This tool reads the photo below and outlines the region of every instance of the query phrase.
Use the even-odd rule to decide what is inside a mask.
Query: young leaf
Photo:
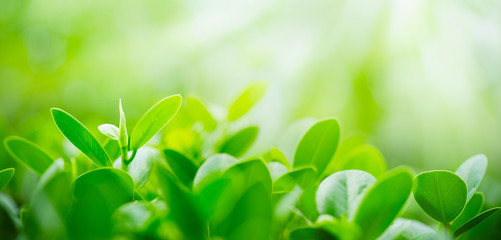
[[[112,124],[103,124],[99,126],[98,127],[99,131],[106,136],[114,140],[118,140],[119,138],[119,128]]]
[[[467,160],[456,170],[456,174],[463,179],[467,186],[468,192],[468,199],[470,199],[475,192],[483,177],[485,173],[487,166],[487,160],[486,155],[480,154],[472,157]]]
[[[317,173],[315,169],[311,167],[304,167],[295,169],[283,175],[277,179],[273,185],[273,192],[289,192],[293,190],[296,185],[299,185],[302,189],[306,189],[314,183]]]
[[[95,163],[99,166],[111,166],[111,161],[108,156],[106,152],[86,127],[75,118],[68,113],[60,109],[52,108],[51,111],[53,119],[56,125],[65,137],[78,149],[85,155]]]
[[[311,127],[301,140],[297,147],[294,158],[293,165],[294,169],[301,166],[314,166],[316,169],[319,175],[323,172],[335,153],[339,141],[340,129],[338,122],[334,119],[326,119],[328,120],[320,121]]]
[[[485,211],[479,214],[473,218],[471,219],[456,230],[453,234],[454,237],[458,237],[462,234],[474,227],[480,223],[494,213],[501,209],[500,207],[496,207]]]
[[[276,148],[272,148],[270,151],[264,154],[263,155],[263,159],[267,162],[278,162],[282,164],[288,169],[290,168],[290,164],[284,155],[280,150]]]
[[[193,184],[194,188],[204,182],[207,183],[216,179],[220,177],[228,168],[237,163],[239,163],[237,159],[229,155],[225,154],[217,154],[208,158],[198,169],[194,179]]]
[[[53,163],[53,159],[43,150],[39,146],[32,142],[20,137],[15,136],[12,136],[5,138],[4,143],[6,149],[11,156],[20,163],[28,167],[40,175]]]
[[[412,175],[410,171],[406,169],[398,169],[387,173],[386,175],[369,190],[363,199],[357,212],[354,218],[354,222],[362,229],[363,235],[362,239],[375,239],[383,233],[391,224],[403,207],[409,196],[412,188]]]
[[[120,98],[119,103],[119,107],[120,117],[118,137],[120,147],[123,149],[127,149],[128,145],[128,137],[126,125],[126,120],[124,112],[122,106],[122,102]]]
[[[169,149],[165,149],[163,152],[168,164],[173,172],[182,183],[189,188],[192,186],[193,180],[197,172],[198,167],[194,163],[193,161],[184,155],[176,151]]]
[[[234,121],[238,119],[247,113],[264,95],[266,91],[268,85],[263,82],[256,82],[248,87],[235,101],[230,107],[229,110],[227,119],[230,121]]]
[[[252,145],[256,138],[258,133],[258,128],[253,126],[242,129],[233,135],[226,140],[221,146],[219,152],[228,154],[233,156],[238,157],[242,156]]]
[[[374,147],[369,145],[362,145],[350,151],[337,165],[337,171],[353,169],[361,170],[369,173],[377,178],[383,175],[386,170],[386,164],[384,159],[380,152]]]
[[[0,191],[9,183],[12,178],[14,174],[15,170],[14,168],[7,168],[0,171]]]
[[[416,176],[413,191],[414,197],[419,206],[430,216],[436,220],[443,223],[449,223],[455,219],[462,211],[465,205],[467,197],[467,187],[463,180],[455,174],[449,171],[437,170],[439,171],[434,171],[424,172]]]
[[[167,124],[176,114],[180,108],[182,99],[180,95],[174,95],[165,98],[159,101],[146,112],[138,122],[132,132],[130,142],[130,148],[133,150],[137,150],[145,144],[155,135],[164,128]]]
[[[217,126],[217,122],[212,116],[210,113],[200,101],[192,97],[188,97],[186,102],[186,106],[187,112],[191,118],[193,120],[197,122],[202,122],[206,131],[213,131]]]
[[[376,183],[376,179],[370,174],[366,172],[358,170],[344,170],[346,171],[337,172],[331,175],[322,181],[317,190],[316,195],[317,210],[321,214],[329,214],[340,219],[343,216],[347,216],[348,220],[352,220],[361,201],[371,186]]]
[[[476,216],[481,210],[483,206],[484,200],[483,194],[481,193],[475,193],[472,197],[467,203],[465,207],[461,213],[454,221],[452,225],[451,224],[450,232],[454,232],[455,231],[461,226],[469,220]]]

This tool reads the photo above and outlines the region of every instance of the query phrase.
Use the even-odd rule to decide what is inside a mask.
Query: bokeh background
[[[429,1],[415,0],[349,0],[315,1],[245,0],[239,1],[81,0],[0,0],[0,138],[10,135],[20,135],[36,142],[56,155],[61,148],[62,136],[53,124],[49,111],[49,107],[60,107],[72,113],[98,135],[97,126],[103,123],[118,123],[118,99],[122,98],[129,122],[134,123],[148,107],[163,97],[177,93],[197,96],[205,101],[214,115],[224,117],[224,108],[249,84],[257,80],[269,82],[268,92],[259,104],[240,124],[257,124],[261,129],[258,139],[250,154],[260,153],[272,146],[287,145],[291,133],[310,124],[311,120],[334,116],[342,123],[342,138],[358,137],[380,149],[390,166],[408,165],[419,171],[438,169],[455,170],[460,163],[477,153],[484,153],[489,159],[488,172],[479,190],[486,193],[486,204],[501,205],[501,24],[501,1],[493,0],[478,1],[458,0]],[[0,168],[15,165],[0,144]]]

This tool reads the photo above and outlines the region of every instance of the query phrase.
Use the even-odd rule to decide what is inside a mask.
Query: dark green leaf
[[[339,141],[340,129],[337,120],[333,119],[326,119],[328,120],[320,121],[311,127],[301,140],[296,150],[294,158],[293,167],[295,168],[303,166],[314,166],[319,175],[323,172],[335,153]]]
[[[331,175],[322,181],[316,193],[316,201],[318,212],[321,214],[329,214],[340,219],[343,216],[347,216],[348,220],[352,220],[363,198],[371,186],[376,183],[376,179],[373,176],[366,172],[358,170],[347,170],[338,172]]]
[[[226,153],[236,157],[242,156],[252,145],[256,138],[258,134],[258,128],[253,126],[242,129],[233,135],[223,142],[220,148],[219,153]]]
[[[474,227],[480,223],[494,213],[501,209],[500,207],[496,207],[485,211],[479,214],[472,219],[471,219],[456,230],[453,235],[455,236],[453,237],[457,237]]]
[[[300,227],[302,228],[298,228],[291,231],[288,238],[290,240],[335,240],[339,238],[337,238],[326,230],[316,227]]]
[[[362,239],[375,239],[383,233],[391,224],[400,212],[408,198],[411,192],[412,186],[412,175],[410,171],[406,169],[400,169],[389,172],[378,181],[367,193],[360,204],[360,206],[355,216],[354,221],[361,229],[363,233]]]
[[[465,207],[459,216],[456,218],[451,226],[450,231],[453,232],[457,230],[458,228],[477,215],[482,209],[484,201],[484,197],[482,193],[475,193],[472,197],[467,203]]]
[[[189,188],[191,187],[194,179],[197,172],[198,167],[194,163],[193,161],[184,155],[176,151],[169,149],[165,149],[163,152],[169,166],[177,177],[183,184]]]
[[[467,188],[465,182],[457,175],[449,171],[434,171],[424,172],[416,176],[413,191],[414,197],[419,206],[430,216],[436,220],[443,223],[448,223],[454,220],[462,211],[465,205],[467,197]]]
[[[475,192],[481,181],[485,173],[487,166],[487,159],[485,155],[480,154],[472,157],[467,160],[456,170],[456,174],[463,179],[467,186],[468,192],[468,199],[470,199]]]
[[[378,178],[384,174],[386,170],[386,164],[384,158],[378,150],[372,146],[368,145],[362,145],[351,150],[339,163],[335,163],[337,166],[336,171],[348,170],[353,169],[361,170],[369,173],[377,178]]]
[[[15,170],[14,168],[8,168],[0,171],[0,191],[9,183],[12,178],[14,174]]]
[[[12,157],[20,163],[28,167],[40,175],[53,163],[53,159],[43,150],[37,145],[32,142],[20,137],[14,136],[9,137],[5,138],[4,142],[6,149]]]
[[[230,107],[229,110],[227,119],[231,121],[235,121],[247,113],[264,95],[266,91],[268,85],[263,82],[256,82],[248,87],[235,101]]]
[[[104,135],[114,140],[118,140],[119,138],[119,132],[120,132],[119,128],[112,124],[103,124],[99,126],[98,127],[99,131]]]
[[[108,156],[106,152],[86,127],[75,118],[68,113],[60,109],[52,108],[51,110],[52,116],[56,125],[65,137],[78,149],[85,155],[95,163],[99,166],[111,166],[111,161]]]
[[[159,101],[146,112],[138,122],[132,132],[130,142],[130,148],[133,150],[137,150],[145,144],[155,135],[165,127],[168,123],[176,114],[180,108],[182,99],[180,95],[174,95],[165,98]]]

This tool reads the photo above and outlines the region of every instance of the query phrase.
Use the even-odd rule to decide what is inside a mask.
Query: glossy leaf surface
[[[467,186],[468,192],[468,200],[472,197],[480,183],[485,173],[487,166],[487,159],[485,155],[480,154],[472,157],[467,160],[456,170],[456,174],[463,179]]]
[[[165,127],[168,123],[176,114],[180,108],[182,99],[180,95],[173,95],[163,99],[158,102],[147,111],[137,123],[131,134],[130,143],[130,148],[133,150],[137,150],[145,144],[155,135]]]
[[[106,152],[96,139],[85,126],[81,123],[75,118],[66,112],[60,109],[54,108],[51,111],[53,119],[56,125],[65,137],[78,149],[86,156],[95,163],[99,166],[111,166],[111,161],[108,156]]]
[[[458,176],[452,172],[439,170],[440,171],[431,171],[422,173],[416,176],[413,191],[414,197],[419,206],[430,216],[439,222],[448,223],[454,220],[462,211],[465,205],[467,197],[467,188],[465,182]]]
[[[312,126],[303,137],[297,147],[294,157],[293,167],[295,168],[303,166],[314,166],[316,169],[318,174],[321,174],[329,163],[333,156],[337,148],[340,136],[340,128],[336,119],[328,119],[327,120],[321,121]]]
[[[98,127],[99,131],[106,136],[114,140],[118,140],[119,138],[119,132],[120,132],[119,128],[112,124],[103,124],[99,126]]]

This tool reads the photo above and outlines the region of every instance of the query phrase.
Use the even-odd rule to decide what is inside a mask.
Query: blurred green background
[[[453,170],[469,157],[482,152],[489,158],[488,172],[480,189],[485,195],[487,205],[501,205],[501,84],[501,0],[478,1],[453,0],[435,1],[402,0],[384,1],[371,0],[297,1],[246,0],[242,1],[126,1],[0,0],[0,138],[10,135],[23,136],[50,150],[56,157],[61,150],[62,136],[51,121],[49,107],[61,107],[83,121],[98,137],[97,125],[108,122],[118,124],[118,99],[122,98],[129,122],[135,123],[148,107],[163,97],[177,93],[197,96],[205,101],[216,116],[222,116],[223,110],[247,85],[256,80],[268,81],[270,86],[266,96],[240,124],[256,123],[262,130],[250,154],[262,153],[271,146],[287,144],[290,132],[312,121],[299,119],[335,116],[342,123],[342,139],[354,136],[378,147],[386,158],[390,167],[406,164],[420,171],[438,169]],[[0,168],[15,165],[0,144]]]

